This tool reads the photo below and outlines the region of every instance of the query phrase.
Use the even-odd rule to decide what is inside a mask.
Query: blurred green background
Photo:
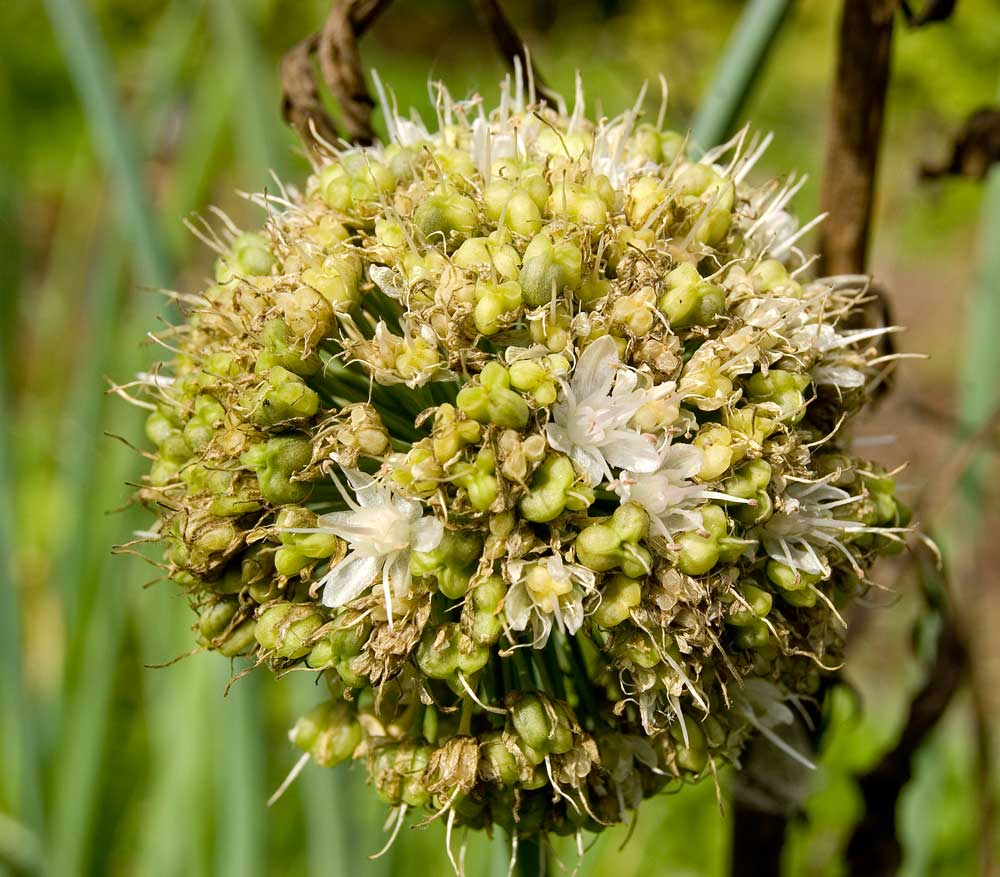
[[[248,675],[222,696],[232,668],[216,655],[193,654],[165,669],[148,669],[187,653],[192,643],[188,606],[177,590],[144,561],[109,553],[149,520],[128,498],[143,461],[122,442],[141,442],[136,412],[106,393],[108,376],[122,382],[158,356],[144,334],[170,316],[161,288],[196,289],[210,270],[212,256],[180,224],[185,216],[216,203],[245,228],[260,224],[263,216],[236,193],[271,186],[269,172],[301,181],[308,165],[280,118],[276,67],[281,53],[321,23],[328,5],[320,0],[8,0],[0,5],[0,744],[0,873],[145,875],[448,874],[441,825],[403,834],[389,853],[371,864],[365,857],[382,847],[384,813],[358,771],[309,768],[274,808],[264,804],[298,757],[284,735],[297,714],[321,698],[307,678]],[[1000,187],[963,180],[918,184],[917,165],[946,155],[949,136],[969,112],[993,100],[1000,80],[1000,7],[992,0],[962,0],[951,22],[896,36],[872,268],[893,296],[898,321],[911,327],[902,348],[932,356],[906,365],[893,397],[857,430],[886,461],[913,460],[900,481],[914,493],[939,476],[956,430],[970,430],[997,406],[996,308],[1000,290],[987,257],[1000,252]],[[685,129],[744,4],[733,0],[522,0],[505,4],[553,87],[569,95],[578,69],[599,112],[616,113],[631,104],[642,82],[664,72],[671,85],[670,121]],[[814,787],[785,852],[787,874],[843,875],[838,858],[860,805],[851,774],[872,764],[898,734],[906,701],[919,682],[928,643],[910,635],[920,602],[899,563],[880,570],[891,592],[877,592],[857,614],[847,674],[861,697],[838,696]],[[829,0],[799,0],[771,52],[741,117],[777,136],[758,174],[810,173],[797,207],[807,217],[816,212],[839,5]],[[987,750],[978,754],[971,695],[963,693],[925,747],[899,810],[907,875],[975,874],[983,808],[997,785]],[[397,0],[362,43],[363,61],[393,87],[401,105],[427,110],[427,76],[443,80],[455,94],[495,95],[503,68],[469,4],[455,0]],[[599,837],[580,871],[589,875],[714,875],[728,872],[729,826],[709,783],[646,803],[627,846],[624,828]],[[1000,620],[996,545],[972,542],[997,524],[988,457],[960,497],[929,509],[934,524],[971,507],[975,524],[954,544],[954,590],[974,648],[978,715],[997,715],[1000,650],[990,639]],[[476,837],[469,840],[469,874],[506,874],[504,844]],[[567,846],[560,858],[572,870],[576,854]]]

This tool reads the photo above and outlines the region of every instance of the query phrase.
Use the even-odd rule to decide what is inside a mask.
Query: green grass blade
[[[84,110],[92,141],[117,186],[122,226],[128,233],[135,248],[136,260],[144,282],[164,286],[170,278],[169,264],[142,181],[140,153],[134,132],[127,124],[118,99],[106,51],[88,7],[77,0],[44,0],[46,9],[54,28]]]
[[[36,830],[41,829],[41,813],[37,756],[21,652],[22,642],[20,601],[12,570],[13,547],[15,542],[13,509],[11,503],[14,476],[9,443],[9,430],[3,427],[0,431],[0,809],[19,816],[27,825]],[[9,412],[8,385],[4,348],[0,348],[0,410]],[[0,337],[6,336],[6,326],[0,326]]]
[[[229,677],[227,663],[213,655],[216,665],[215,682],[216,726],[218,730],[216,788],[216,829],[217,839],[214,874],[218,877],[262,877],[269,871],[266,857],[267,815],[266,806],[267,794],[263,780],[267,754],[262,731],[261,679],[255,672],[240,680],[231,688],[226,699],[221,696]]]
[[[50,844],[54,857],[52,873],[85,874],[96,834],[110,829],[94,818],[102,808],[104,745],[112,728],[115,679],[124,624],[122,583],[139,583],[150,576],[137,562],[116,560],[93,567],[76,558],[85,569],[77,573],[83,605],[76,644],[70,650],[87,673],[68,681],[63,737],[53,773],[58,785]],[[140,282],[164,286],[170,271],[154,214],[141,181],[138,143],[117,103],[104,48],[86,10],[73,0],[51,0],[48,9],[83,104],[94,143],[117,188],[122,233],[130,240]],[[195,806],[177,807],[177,802],[205,800],[196,782],[205,769],[206,750],[198,745],[200,729],[189,722],[187,694],[198,690],[203,668],[185,666],[172,675],[168,684],[150,684],[154,734],[153,755],[152,811],[161,821],[141,820],[146,840],[169,823],[186,842],[162,844],[145,860],[147,873],[193,873],[195,861],[203,860],[209,820]],[[120,282],[120,269],[99,284],[92,315],[97,333],[80,380],[85,381],[78,416],[86,427],[73,492],[82,522],[102,522],[105,509],[118,504],[126,478],[134,477],[136,459],[122,451],[110,452],[119,465],[94,465],[109,454],[106,443],[98,447],[104,394],[97,378],[103,372],[120,377],[135,372],[140,362],[133,349],[142,331],[126,327],[117,339],[107,331],[118,324],[115,304]],[[159,53],[174,60],[143,80],[155,93],[169,88],[193,31],[181,19],[194,8],[190,0],[176,0],[159,34],[171,33],[170,46],[157,45]],[[81,529],[79,548],[104,555],[112,541],[121,541],[138,522],[133,516]],[[163,604],[151,599],[142,634],[164,626],[182,632],[188,608],[175,598]],[[127,436],[138,435],[138,418],[121,406],[114,409],[111,429]],[[162,306],[158,297],[146,294],[139,302],[138,319],[145,330]],[[97,470],[92,484],[106,487],[91,494],[86,481],[89,470]],[[142,657],[165,654],[154,645]],[[125,357],[110,355],[119,350],[128,351]],[[179,783],[194,783],[178,791]],[[145,798],[145,788],[135,792]]]
[[[253,174],[254,180],[245,182],[247,187],[254,188],[269,183],[266,174],[271,168],[279,172],[288,165],[288,158],[279,148],[280,121],[278,96],[276,90],[277,76],[270,71],[265,72],[265,66],[247,20],[253,21],[254,16],[248,15],[247,6],[260,5],[232,0],[216,0],[211,4],[214,41],[220,53],[237,74],[237,81],[243,84],[237,94],[237,99],[230,104],[234,111],[232,119],[239,137],[240,152],[245,164]]]
[[[352,810],[343,770],[322,768],[310,763],[296,781],[296,789],[301,798],[305,818],[303,826],[309,874],[346,874],[358,869],[362,860],[361,847],[357,840],[351,843],[349,826],[343,817]],[[311,684],[296,684],[292,702],[297,712],[303,714],[320,702],[323,693]],[[297,750],[288,749],[278,755],[285,758],[297,757]]]
[[[768,51],[792,4],[792,0],[749,0],[727,44],[715,75],[706,94],[702,99],[692,124],[692,138],[696,148],[704,149],[721,142],[730,134],[757,77],[763,68]]]
[[[958,417],[967,438],[976,433],[994,416],[1000,403],[1000,346],[995,342],[1000,328],[1000,167],[994,166],[987,179],[984,201],[980,248],[983,255],[978,282],[969,296],[963,358],[959,371],[958,388]],[[987,453],[977,454],[962,478],[962,495],[969,520],[962,521],[963,544],[967,546],[981,534],[981,510],[990,483]]]
[[[216,873],[236,877],[253,877],[267,872],[267,794],[263,784],[269,754],[265,742],[261,681],[254,674],[238,682],[224,701],[221,696],[222,684],[217,695],[216,728],[227,754],[222,758],[224,775],[216,778],[216,808],[219,815],[219,840],[216,852]],[[232,108],[227,119],[236,134],[241,168],[250,170],[252,179],[239,183],[251,189],[268,185],[267,170],[284,166],[277,144],[277,97],[270,99],[272,89],[249,24],[246,4],[236,4],[231,0],[216,0],[211,5],[211,31],[217,56],[225,59],[218,72],[219,88],[229,93],[229,99],[203,104],[203,110],[216,115],[216,120],[203,114],[198,120],[204,127],[200,137],[218,130],[217,117],[225,117],[224,107]]]
[[[125,618],[124,606],[115,590],[122,564],[109,561],[98,572],[103,585],[101,606],[87,625],[81,660],[86,668],[84,679],[67,694],[66,712],[70,733],[65,734],[53,771],[53,812],[47,841],[49,874],[72,875],[86,873],[102,786],[101,774],[111,718],[111,704],[115,679],[114,664],[120,652]],[[126,564],[134,575],[137,564]]]
[[[110,542],[123,540],[140,522],[136,511],[109,519],[105,511],[119,503],[123,482],[135,471],[132,453],[100,436],[105,425],[124,433],[138,425],[134,412],[115,408],[111,423],[105,424],[105,395],[97,377],[102,365],[113,372],[122,365],[121,357],[105,362],[101,351],[118,349],[114,331],[115,313],[119,311],[126,247],[121,239],[113,240],[99,257],[92,284],[95,321],[81,377],[92,382],[78,388],[80,404],[70,424],[77,446],[69,456],[77,474],[68,493],[82,514],[56,575],[64,576],[79,593],[70,618],[63,700],[54,719],[59,723],[51,765],[52,813],[46,844],[51,859],[48,870],[55,875],[85,873],[93,849],[104,788],[103,774],[114,720],[113,706],[126,618],[123,583],[141,581],[150,574],[138,560],[110,557]],[[135,353],[130,351],[131,365],[135,364]],[[92,480],[84,474],[95,469]]]
[[[41,849],[37,836],[22,824],[0,812],[0,874],[11,872],[20,874],[37,872],[41,869],[42,861]]]

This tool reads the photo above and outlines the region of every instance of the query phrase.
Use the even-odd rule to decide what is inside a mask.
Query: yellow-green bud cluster
[[[158,517],[150,532],[163,544],[163,566],[191,596],[198,645],[284,673],[294,667],[323,675],[329,698],[294,725],[291,742],[322,766],[358,759],[400,819],[409,808],[445,814],[447,823],[527,834],[598,832],[662,789],[705,778],[738,758],[746,741],[784,698],[815,692],[820,671],[842,653],[841,609],[863,590],[875,556],[898,550],[909,518],[888,474],[850,454],[845,431],[884,365],[875,331],[850,322],[866,294],[857,278],[811,278],[782,182],[753,186],[750,171],[760,151],[748,136],[693,159],[683,136],[625,115],[596,123],[536,103],[508,82],[492,114],[442,95],[440,131],[389,114],[390,143],[329,154],[299,192],[261,201],[270,214],[261,232],[219,231],[215,280],[198,295],[185,296],[183,321],[169,332],[176,358],[138,379],[153,459],[138,495]]]

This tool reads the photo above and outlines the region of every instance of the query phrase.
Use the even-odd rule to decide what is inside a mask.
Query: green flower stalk
[[[736,764],[750,735],[760,732],[803,759],[781,736],[791,714],[783,702],[815,691],[821,669],[843,654],[842,608],[866,588],[875,557],[898,550],[910,519],[889,475],[852,455],[846,431],[887,361],[874,346],[883,331],[848,328],[866,293],[863,278],[811,278],[783,182],[749,182],[765,143],[744,133],[693,161],[680,134],[637,122],[637,112],[598,122],[542,105],[507,81],[495,110],[441,95],[438,131],[390,112],[388,144],[330,152],[303,188],[255,198],[269,213],[263,230],[220,232],[214,284],[184,300],[184,318],[170,337],[178,356],[140,379],[153,458],[139,495],[157,517],[152,529],[170,577],[191,596],[198,645],[284,674],[293,668],[322,675],[329,698],[294,725],[291,742],[318,766],[358,760],[401,827],[408,811],[441,816],[446,826],[509,831],[514,843],[591,832],[625,821],[644,798]]]

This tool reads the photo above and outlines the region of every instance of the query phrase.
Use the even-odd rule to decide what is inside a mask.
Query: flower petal
[[[428,552],[437,548],[443,538],[444,526],[434,515],[426,515],[411,525],[410,529],[411,549],[421,552]]]
[[[533,606],[533,602],[528,594],[526,586],[519,581],[509,589],[504,601],[504,608],[507,619],[512,629],[518,631],[523,631],[527,627]]]
[[[553,449],[568,454],[572,448],[572,442],[569,437],[567,430],[559,423],[550,421],[545,427],[546,436],[549,444]]]
[[[392,562],[388,570],[388,575],[392,593],[396,597],[403,599],[409,595],[411,587],[412,579],[409,563],[410,551],[401,551]]]
[[[331,568],[322,581],[324,588],[322,602],[329,607],[339,607],[361,595],[374,581],[381,567],[380,559],[352,552],[340,562]]]
[[[660,456],[653,443],[639,433],[629,430],[614,430],[607,435],[608,441],[601,448],[607,461],[611,466],[639,473],[650,473],[656,471],[660,464]]]
[[[703,464],[704,456],[702,449],[694,445],[677,443],[670,445],[661,451],[662,469],[670,474],[672,482],[676,482],[681,480],[688,481],[698,474]]]
[[[864,373],[848,366],[838,365],[821,365],[814,368],[811,373],[812,380],[819,385],[831,385],[843,388],[855,388],[864,386],[866,379]]]
[[[572,376],[571,385],[573,393],[578,401],[592,396],[607,397],[611,392],[620,363],[617,345],[611,335],[603,335],[587,347],[579,358]]]
[[[584,619],[584,613],[582,597],[578,589],[574,589],[571,593],[564,596],[560,601],[561,619],[566,632],[572,635],[576,634],[582,626]]]
[[[583,474],[590,485],[598,485],[605,479],[610,480],[612,475],[601,453],[597,450],[589,447],[573,446],[570,452],[570,457],[576,466]]]

